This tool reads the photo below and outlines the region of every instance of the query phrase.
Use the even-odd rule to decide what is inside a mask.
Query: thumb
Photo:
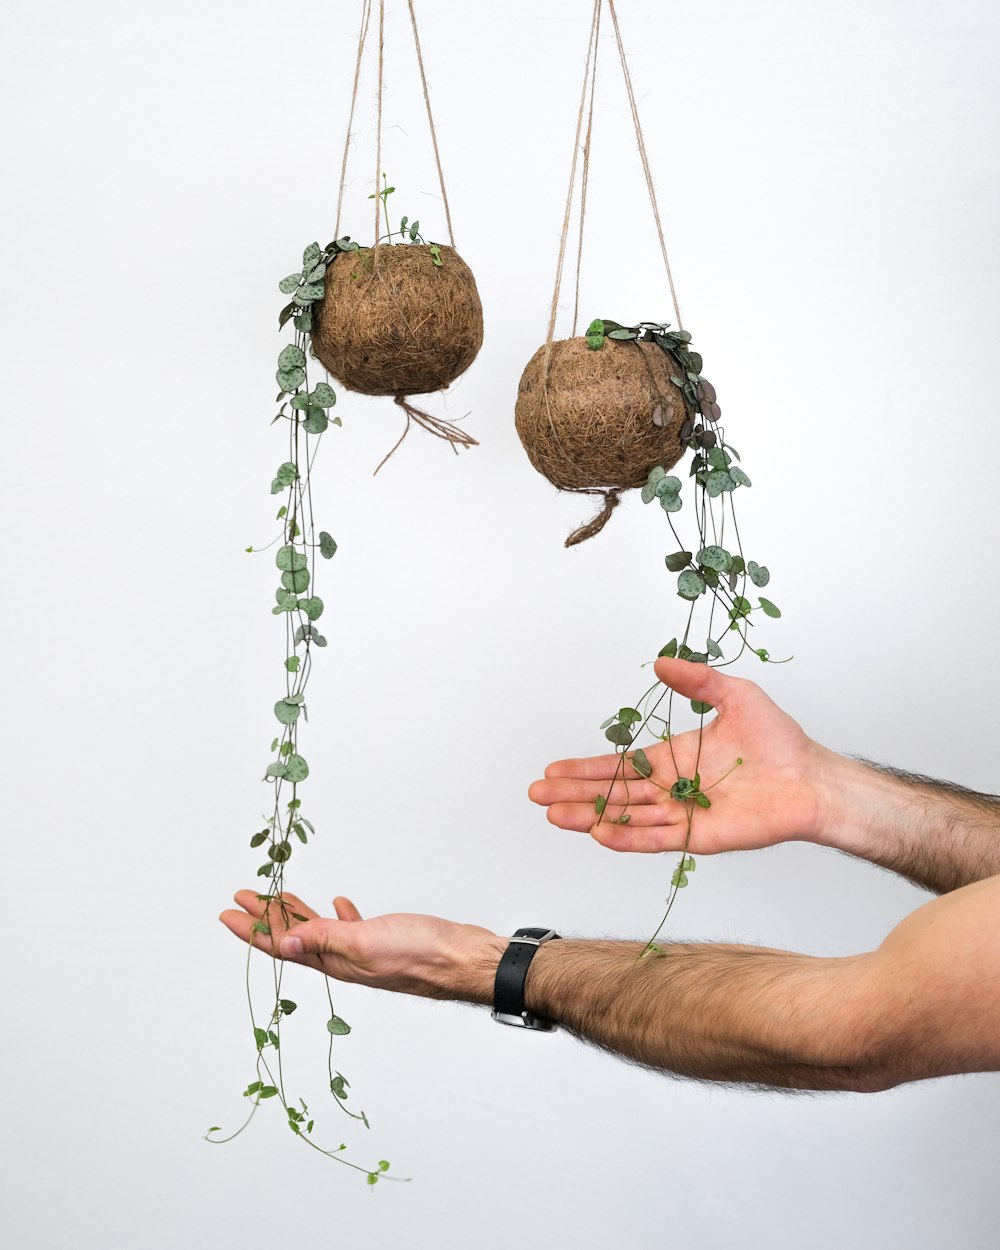
[[[654,671],[661,682],[683,696],[706,703],[720,710],[725,702],[731,679],[721,674],[706,664],[671,658],[662,657],[655,660]]]
[[[317,918],[298,925],[281,939],[279,950],[282,958],[302,962],[308,962],[310,956],[337,953],[336,944],[332,939],[339,926],[338,922],[322,918]]]

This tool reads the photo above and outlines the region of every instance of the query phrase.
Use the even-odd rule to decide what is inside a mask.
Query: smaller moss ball
[[[655,465],[671,468],[685,452],[680,436],[687,414],[683,396],[669,378],[675,368],[656,344],[606,340],[600,350],[591,349],[583,337],[552,342],[546,382],[542,385],[546,351],[542,346],[527,364],[520,381],[515,411],[516,430],[532,465],[559,489],[628,489],[642,486]]]
[[[346,389],[368,395],[412,395],[440,391],[461,375],[475,359],[483,340],[482,307],[473,274],[452,246],[435,247],[441,263],[437,265],[428,245],[407,244],[365,249],[338,255],[325,274],[325,298],[313,306],[312,348],[317,358]]]

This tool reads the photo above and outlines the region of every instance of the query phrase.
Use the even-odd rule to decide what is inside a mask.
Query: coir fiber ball
[[[482,307],[473,274],[452,246],[439,246],[440,265],[435,264],[429,246],[416,244],[386,245],[339,255],[324,275],[325,298],[314,306],[312,345],[314,353],[333,377],[349,390],[369,395],[392,396],[423,394],[444,389],[470,366],[481,346],[483,335]]]
[[[593,351],[583,337],[552,342],[547,379],[543,382],[545,347],[536,352],[521,375],[515,413],[516,429],[532,465],[559,489],[614,492],[644,485],[653,466],[672,467],[685,451],[680,435],[687,414],[683,396],[669,378],[676,368],[656,344],[605,340],[603,347]]]

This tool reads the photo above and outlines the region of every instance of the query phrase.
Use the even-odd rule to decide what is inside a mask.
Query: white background
[[[242,952],[215,917],[258,864],[246,841],[258,824],[284,627],[271,614],[271,558],[242,552],[271,538],[270,479],[284,449],[272,416],[277,288],[307,242],[330,237],[360,5],[6,0],[2,57],[3,137],[5,688],[4,1228],[13,1245],[40,1250],[354,1244],[498,1250],[514,1240],[560,1247],[818,1250],[995,1246],[1000,1218],[998,1077],[949,1079],[869,1097],[766,1097],[681,1083],[627,1067],[564,1036],[527,1036],[492,1025],[484,1011],[344,989],[336,1001],[355,1029],[338,1058],[374,1128],[345,1138],[362,1160],[386,1157],[411,1183],[375,1187],[296,1145],[273,1106],[234,1144],[214,1149],[199,1139],[208,1124],[236,1125],[254,1063],[241,989]],[[773,571],[771,649],[794,664],[744,669],[827,744],[996,791],[997,431],[998,10],[989,0],[663,3],[622,0],[621,12],[685,314],[755,487],[740,498],[746,541]],[[369,472],[400,431],[392,403],[343,395],[315,475],[318,519],[341,543],[323,586],[329,642],[311,684],[309,801],[320,835],[292,864],[288,882],[319,906],[348,891],[365,911],[425,910],[506,930],[533,923],[584,934],[645,935],[658,918],[671,862],[619,856],[547,824],[524,790],[551,757],[600,750],[599,721],[640,689],[640,667],[676,629],[662,520],[630,496],[601,537],[568,553],[561,540],[590,510],[532,472],[512,429],[516,378],[544,336],[589,13],[569,0],[498,6],[423,0],[419,7],[459,247],[476,272],[487,316],[482,356],[433,410],[462,417],[483,445],[460,456],[416,433],[374,481]],[[826,955],[869,949],[925,895],[865,865],[808,846],[702,862],[672,921],[672,935],[758,942]],[[583,315],[667,318],[669,309],[612,46],[603,39]],[[388,13],[386,159],[401,210],[445,234],[402,3]],[[323,1102],[324,1001],[318,978],[291,970],[288,990],[303,1006],[286,1030],[287,1058],[331,1145],[349,1125]],[[371,79],[364,86],[344,228],[366,239],[374,159]]]

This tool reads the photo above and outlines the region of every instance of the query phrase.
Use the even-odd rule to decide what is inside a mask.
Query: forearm
[[[942,894],[1000,873],[1000,799],[947,783],[828,753],[825,789],[830,796],[816,841],[887,868],[928,889]]]
[[[563,940],[542,946],[530,966],[526,987],[526,1004],[532,1012],[553,1019],[583,1039],[640,1064],[697,1079],[806,1090],[868,1090],[889,1085],[864,1023],[869,1010],[864,989],[864,959],[820,959],[764,949],[708,944],[669,944],[662,955],[639,957],[642,943]]]
[[[956,1073],[1000,1070],[1000,879],[999,875],[926,903],[893,930],[876,952],[847,958],[822,959],[767,949],[716,944],[670,943],[641,959],[641,943],[564,939],[543,943],[528,967],[524,1002],[531,1013],[553,1019],[578,1036],[635,1062],[697,1079],[795,1089],[872,1091],[913,1080]],[[350,899],[336,898],[337,919],[319,917],[301,900],[286,894],[282,899],[307,920],[275,910],[269,917],[260,895],[249,888],[235,895],[241,910],[224,911],[221,919],[238,937],[271,955],[310,966],[341,981],[427,997],[491,1004],[497,967],[510,941],[480,927],[422,915],[398,914],[363,920]]]

